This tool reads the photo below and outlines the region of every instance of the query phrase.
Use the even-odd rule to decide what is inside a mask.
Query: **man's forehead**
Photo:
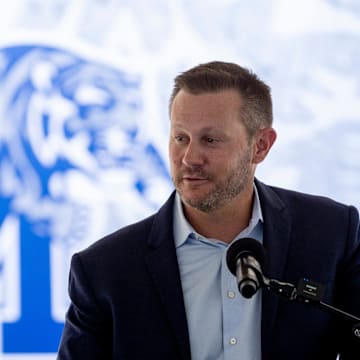
[[[216,113],[214,114],[224,113],[230,111],[238,111],[242,104],[242,100],[239,93],[234,90],[226,90],[215,92],[207,92],[199,94],[194,94],[181,90],[174,99],[171,109],[171,115],[175,112],[177,114],[181,114],[185,115],[194,113],[202,113],[207,114]]]

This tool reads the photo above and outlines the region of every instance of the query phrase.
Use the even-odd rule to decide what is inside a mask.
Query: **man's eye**
[[[185,140],[184,136],[180,135],[178,135],[174,137],[177,142],[183,142]]]
[[[207,137],[204,139],[206,143],[211,144],[215,143],[216,142],[218,141],[214,138],[210,137]]]

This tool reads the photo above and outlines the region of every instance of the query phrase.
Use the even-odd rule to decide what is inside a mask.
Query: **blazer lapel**
[[[174,193],[160,210],[156,216],[148,239],[149,247],[149,251],[146,258],[146,263],[155,285],[157,289],[172,330],[177,340],[182,359],[190,360],[190,347],[187,323],[180,276],[174,243],[173,230],[173,213]]]
[[[290,217],[283,203],[276,193],[269,187],[256,180],[256,184],[259,194],[260,201],[264,219],[263,236],[263,242],[266,253],[266,263],[263,269],[265,276],[284,282],[284,271],[286,264],[288,249],[290,238]],[[262,293],[262,348],[264,355],[271,345],[271,336],[277,312],[279,298],[276,294],[264,289]]]

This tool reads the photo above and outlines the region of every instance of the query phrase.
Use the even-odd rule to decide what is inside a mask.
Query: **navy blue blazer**
[[[69,292],[72,301],[67,314],[58,354],[58,360],[125,359],[187,360],[191,358],[186,316],[173,236],[173,194],[156,214],[107,236],[79,253],[73,256],[70,269]],[[307,195],[265,185],[256,180],[264,219],[263,241],[267,256],[264,272],[268,277],[296,284],[301,277],[306,277],[327,285],[323,301],[360,317],[360,249],[359,216],[356,209],[322,197]],[[317,307],[299,302],[285,301],[266,289],[262,289],[262,359],[267,360],[287,360],[336,359],[337,352],[342,352],[342,359],[360,359],[360,345],[351,334],[351,324],[346,321],[339,321],[336,317]]]

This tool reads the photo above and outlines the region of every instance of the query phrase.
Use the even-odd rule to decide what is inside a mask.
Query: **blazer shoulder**
[[[127,256],[134,256],[144,254],[148,248],[150,237],[153,241],[159,231],[166,225],[168,232],[171,231],[172,223],[172,213],[174,193],[161,208],[155,213],[139,221],[123,227],[103,237],[78,253],[79,256],[83,259],[100,258],[102,255],[106,259],[114,258],[115,260],[120,258],[125,260]]]
[[[265,185],[257,180],[256,184],[260,195],[260,200],[263,210],[273,213],[277,211],[281,212],[285,211],[292,219],[309,222],[323,222],[336,224],[343,223],[357,224],[359,221],[359,211],[352,205],[345,204],[325,196],[310,194],[298,191],[286,189],[270,185]]]
[[[75,254],[78,257],[82,259],[82,262],[91,262],[95,261],[98,262],[101,258],[105,261],[117,261],[125,258],[131,254],[143,252],[146,247],[148,234],[150,233],[154,221],[155,213],[147,218],[119,229],[111,233],[96,241],[91,245]]]
[[[300,204],[317,208],[325,208],[342,211],[349,211],[349,207],[350,208],[356,211],[356,209],[353,205],[343,203],[331,198],[326,196],[313,194],[305,193],[299,191],[286,189],[278,187],[272,186],[267,186],[287,205],[296,205]]]

